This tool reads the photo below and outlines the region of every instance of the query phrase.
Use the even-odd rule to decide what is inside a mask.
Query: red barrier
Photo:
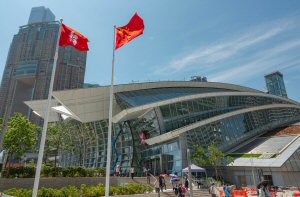
[[[247,197],[247,191],[245,190],[234,190],[233,193],[233,197]]]
[[[254,186],[252,189],[251,187],[251,195],[253,196],[257,195],[257,190]]]
[[[296,197],[300,197],[300,193],[295,193],[294,196]]]

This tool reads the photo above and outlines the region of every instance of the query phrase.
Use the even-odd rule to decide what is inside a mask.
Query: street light
[[[187,154],[188,168],[188,175],[189,181],[190,193],[190,197],[193,197],[193,188],[192,188],[193,186],[191,174],[191,166],[190,153],[190,149],[187,149]]]
[[[252,152],[250,152],[250,157],[251,155],[250,159],[252,171],[253,182],[254,186],[256,186],[255,179],[254,171],[253,160]]]

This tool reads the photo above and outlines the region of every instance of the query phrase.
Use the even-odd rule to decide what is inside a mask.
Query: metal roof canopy
[[[227,92],[205,93],[174,98],[127,109],[122,110],[114,98],[113,103],[114,108],[113,113],[114,116],[113,121],[115,123],[135,118],[140,116],[151,110],[153,108],[162,105],[180,101],[206,97],[212,96],[231,95],[258,95],[280,99],[288,101],[297,104],[296,102],[289,99],[284,98],[263,93],[259,91],[249,88],[236,85],[220,83],[208,82],[173,81],[171,82],[154,82],[118,85],[115,86],[115,93],[120,92],[155,88],[176,87],[206,87],[221,88],[236,91],[234,92]],[[73,118],[84,123],[106,119],[108,119],[109,104],[109,86],[99,86],[101,87],[96,87],[81,89],[77,89],[58,91],[54,91],[53,94],[54,100],[52,104],[52,110],[49,121],[53,122],[58,120],[58,119],[53,111]],[[44,115],[44,110],[47,100],[34,100],[25,102],[29,107],[38,113],[42,118]],[[61,105],[65,108],[56,108]]]

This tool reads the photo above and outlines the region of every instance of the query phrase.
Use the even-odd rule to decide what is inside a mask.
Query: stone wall
[[[41,178],[40,181],[40,187],[53,188],[60,188],[71,185],[79,187],[82,185],[80,184],[86,184],[87,186],[92,185],[97,185],[100,183],[105,183],[105,177],[52,177],[50,178]],[[34,178],[20,178],[10,179],[0,178],[0,192],[11,188],[25,188],[29,189],[33,188]],[[146,178],[144,177],[136,177],[132,180],[131,178],[125,177],[111,177],[110,180],[110,184],[113,186],[121,185],[129,183],[146,184]],[[151,184],[152,182],[153,184],[154,180],[152,177]]]

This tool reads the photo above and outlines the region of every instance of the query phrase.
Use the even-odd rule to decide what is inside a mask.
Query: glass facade
[[[116,93],[115,95],[121,106],[121,107],[126,108],[134,106],[138,106],[142,105],[159,101],[165,100],[182,96],[204,93],[217,92],[224,92],[228,91],[232,92],[235,90],[230,90],[218,88],[208,88],[186,87],[178,87],[170,88],[158,88],[148,89],[138,90],[123,92]]]
[[[77,134],[73,136],[77,142],[75,142],[79,145],[75,147],[75,154],[68,154],[62,153],[63,157],[61,162],[63,166],[76,165],[83,165],[87,167],[106,167],[106,150],[108,127],[108,120],[102,120],[100,121],[92,122],[83,124],[77,121],[73,121],[77,128],[74,132]],[[118,165],[120,165],[126,168],[130,167],[133,155],[133,143],[131,132],[126,122],[119,124],[114,124],[112,132],[112,169]]]
[[[20,65],[16,65],[15,76],[35,76],[37,68],[37,64],[18,64]]]
[[[21,113],[27,117],[33,122],[42,126],[42,120],[33,113],[23,101],[47,99],[51,76],[51,72],[54,60],[55,46],[58,34],[59,26],[58,22],[53,21],[49,22],[42,22],[42,20],[37,23],[33,23],[29,25],[20,26],[18,33],[13,38],[9,51],[2,79],[0,90],[0,117],[7,121],[13,114],[17,112]],[[73,47],[69,46],[70,47],[61,47],[59,48],[57,64],[57,70],[54,83],[53,90],[60,90],[80,88],[83,86],[85,71],[87,52],[82,52],[77,50]],[[45,12],[48,10],[42,6],[37,9]],[[0,142],[4,138],[0,135]],[[69,57],[66,59],[64,58],[65,54]]]
[[[149,109],[147,113],[123,122],[118,123],[113,125],[112,148],[112,170],[118,165],[122,166],[123,172],[128,172],[130,166],[135,167],[136,175],[142,175],[144,168],[150,168],[153,174],[165,172],[168,173],[176,173],[180,174],[180,170],[186,166],[186,148],[193,149],[194,144],[199,144],[204,147],[214,143],[223,150],[227,150],[252,137],[260,135],[271,129],[283,126],[300,121],[300,109],[291,107],[271,108],[260,110],[254,110],[255,107],[276,104],[296,105],[291,101],[275,97],[271,97],[266,94],[266,96],[227,96],[209,97],[194,99],[189,99],[174,103],[166,104]],[[214,88],[158,88],[116,93],[117,103],[124,108],[129,108],[134,106],[138,106],[162,100],[188,95],[205,93],[210,92],[228,92],[229,90]],[[86,167],[106,167],[107,120],[101,120],[96,122],[92,122],[84,124],[89,128],[88,136],[86,136],[88,144],[85,148],[84,158],[81,159]],[[221,115],[248,108],[253,108],[253,111],[242,113],[209,123],[194,129],[190,130],[171,140],[153,145],[149,145],[145,144],[145,140],[153,137],[159,136],[198,122]],[[63,165],[72,165],[66,163]]]
[[[300,110],[296,109],[283,108],[283,109],[277,108],[279,109],[271,109],[252,112],[241,114],[217,121],[195,129],[191,130],[187,133],[187,137],[188,147],[192,149],[195,143],[200,144],[205,147],[213,143],[223,150],[226,150],[230,148],[251,137],[259,135],[266,131],[289,123],[293,123],[299,119],[300,114]],[[281,113],[282,116],[276,118],[272,117],[272,113]]]
[[[44,22],[53,21],[55,20],[55,16],[49,8],[45,8],[44,6],[39,6],[41,7],[34,7],[31,9],[30,18],[29,16],[28,24],[36,23],[40,22]]]
[[[273,94],[279,96],[287,97],[287,94],[283,78],[283,76],[279,71],[272,73],[265,76],[265,80],[267,89],[270,94]]]
[[[287,172],[291,172],[283,174],[283,178],[286,183],[289,183],[289,185],[292,185],[300,187],[300,180],[299,175],[300,177],[300,146],[291,156],[283,165],[281,168],[282,171]]]
[[[167,132],[190,124],[222,114],[241,109],[258,106],[270,104],[288,104],[288,102],[282,100],[271,98],[262,97],[254,96],[225,96],[221,97],[211,97],[185,101],[162,106],[160,108],[162,114],[165,127],[165,132]]]

